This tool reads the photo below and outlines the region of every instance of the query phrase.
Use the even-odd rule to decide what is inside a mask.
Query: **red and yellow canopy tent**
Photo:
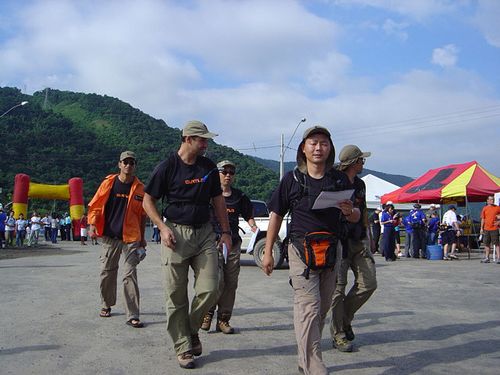
[[[500,179],[487,171],[475,161],[462,164],[454,164],[430,170],[420,177],[400,188],[381,197],[381,203],[386,203],[391,200],[394,203],[421,202],[420,203],[476,202],[483,201],[488,195],[492,195],[500,191]]]

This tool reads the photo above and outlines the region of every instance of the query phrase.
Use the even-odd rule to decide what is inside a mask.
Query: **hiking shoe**
[[[234,328],[230,326],[229,321],[218,320],[217,322],[216,329],[217,332],[221,332],[225,334],[233,334],[234,332]]]
[[[346,330],[345,328],[345,335],[347,340],[349,341],[353,341],[355,339],[355,335],[354,333],[351,325],[350,324]]]
[[[450,258],[446,255],[444,255],[443,258],[443,260],[451,260],[451,258]]]
[[[332,346],[342,352],[352,352],[353,350],[353,344],[350,342],[345,338],[335,338],[332,342]]]
[[[209,331],[210,329],[213,317],[213,313],[209,313],[204,316],[203,321],[201,327],[201,329],[205,331]]]
[[[458,256],[454,255],[456,254],[451,254],[450,253],[449,258],[457,260],[459,259]]]
[[[485,258],[481,260],[480,263],[490,263],[490,262],[489,258]]]
[[[191,343],[192,349],[191,351],[194,356],[200,356],[202,353],[202,345],[198,334],[195,334],[191,335]]]
[[[188,351],[178,355],[177,358],[180,368],[191,369],[195,368],[195,364],[193,354],[190,352],[192,351]]]

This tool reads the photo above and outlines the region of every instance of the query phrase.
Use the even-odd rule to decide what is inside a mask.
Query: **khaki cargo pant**
[[[180,354],[192,349],[191,342],[191,335],[198,333],[204,317],[216,302],[218,282],[218,252],[216,248],[216,236],[210,223],[204,224],[199,230],[189,226],[172,223],[167,221],[166,225],[173,231],[176,241],[175,249],[168,248],[162,242],[161,257],[164,272],[166,301],[167,323],[167,330],[173,341],[176,353]],[[188,278],[189,266],[193,269],[195,278],[194,283],[195,294],[190,307],[188,297]]]
[[[332,317],[330,325],[330,330],[332,339],[339,338],[345,338],[345,329],[350,326],[355,314],[370,297],[377,288],[375,262],[371,253],[367,245],[364,241],[349,240],[349,249],[347,258],[342,260],[337,279],[336,287],[332,302]],[[354,274],[354,283],[346,297],[345,292],[347,284],[347,275],[350,267]]]
[[[217,318],[225,321],[229,321],[231,317],[235,302],[237,286],[238,286],[238,279],[240,271],[241,245],[241,240],[234,243],[232,249],[227,258],[227,263],[224,263],[222,252],[219,252],[219,281],[217,306],[213,305],[209,312],[213,313],[217,307]]]
[[[331,306],[332,296],[335,289],[337,266],[333,269],[326,269],[314,271],[310,271],[309,279],[305,279],[303,275],[306,266],[302,260],[296,247],[292,244],[288,245],[289,265],[289,276],[294,292],[294,326],[298,348],[298,365],[303,368],[305,374],[319,375],[328,373],[327,369],[322,360],[321,347],[321,337],[325,319]],[[341,258],[341,248],[339,243],[337,251],[337,259]]]
[[[120,240],[102,236],[102,250],[100,258],[101,263],[100,284],[101,302],[103,308],[108,308],[116,305],[117,281],[117,277],[119,261],[122,254],[124,259],[123,266],[123,291],[127,320],[134,319],[139,319],[139,303],[140,297],[138,285],[136,266],[140,262],[135,249],[141,246],[139,242],[127,244]]]

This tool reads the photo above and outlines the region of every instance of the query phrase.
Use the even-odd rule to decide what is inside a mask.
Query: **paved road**
[[[0,330],[0,374],[7,374],[239,374],[296,374],[296,350],[292,319],[292,294],[287,282],[287,270],[277,270],[270,279],[254,266],[250,257],[244,254],[236,307],[232,324],[239,328],[237,335],[201,332],[204,354],[197,362],[199,368],[192,370],[179,369],[165,326],[165,312],[158,245],[151,245],[146,259],[139,267],[139,278],[142,297],[142,318],[148,325],[142,329],[134,329],[125,325],[121,295],[111,319],[102,319],[97,316],[99,306],[98,283],[98,260],[99,246],[81,246],[77,243],[64,243],[39,250],[54,255],[0,259]],[[376,257],[379,288],[367,305],[361,310],[354,323],[356,351],[352,353],[339,353],[331,348],[328,330],[323,335],[323,357],[331,373],[350,374],[498,374],[500,366],[500,264],[479,264],[479,254],[475,254],[472,260],[446,261],[402,260],[389,264]]]

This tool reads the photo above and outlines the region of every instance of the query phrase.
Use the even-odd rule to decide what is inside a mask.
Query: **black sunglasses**
[[[235,175],[235,171],[228,170],[227,170],[220,171],[221,174],[226,175],[228,174],[232,176],[233,175]]]
[[[126,159],[122,161],[123,164],[128,165],[134,166],[136,164],[135,160],[128,160]]]

